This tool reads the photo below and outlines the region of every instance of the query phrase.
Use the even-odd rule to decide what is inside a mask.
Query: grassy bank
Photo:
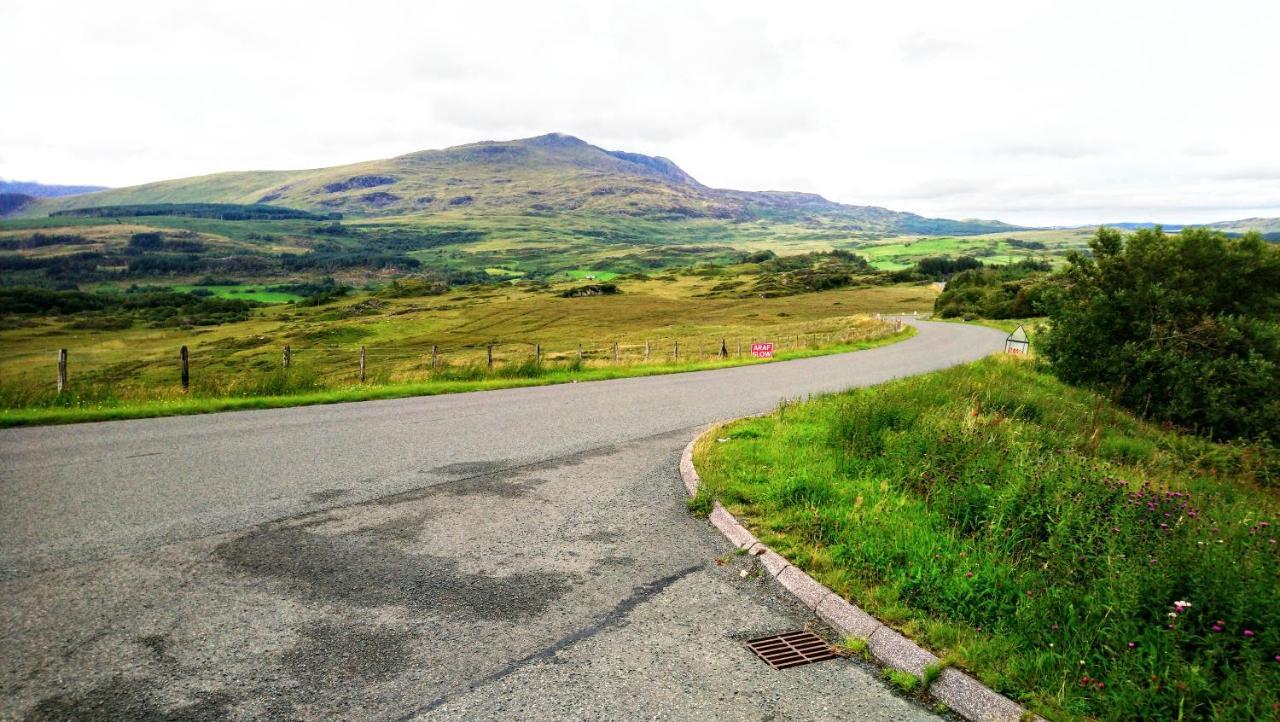
[[[1061,384],[1030,362],[995,357],[976,364],[781,408],[775,415],[730,424],[697,450],[696,462],[708,489],[769,544],[826,584],[989,684],[1052,719],[1275,719],[1280,706],[1280,506],[1276,460],[1255,449],[1218,445],[1140,422],[1096,396]]]
[[[903,340],[915,335],[915,329],[907,325],[901,332],[872,333],[865,339],[821,347],[780,352],[772,361],[748,357],[669,363],[551,362],[515,361],[490,369],[474,364],[444,368],[417,382],[378,382],[321,388],[316,377],[301,370],[278,370],[262,377],[256,385],[237,388],[210,385],[187,394],[174,390],[167,396],[132,402],[98,389],[93,396],[71,393],[42,407],[0,409],[0,428],[211,413],[222,411],[276,408],[432,395],[669,374],[789,360],[869,349]]]

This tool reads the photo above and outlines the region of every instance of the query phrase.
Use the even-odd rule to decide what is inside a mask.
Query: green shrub
[[[1074,254],[1049,304],[1052,326],[1041,348],[1063,380],[1107,391],[1124,405],[1149,417],[1193,429],[1217,439],[1274,437],[1280,429],[1280,320],[1280,251],[1252,233],[1236,239],[1204,229],[1187,229],[1176,235],[1165,235],[1159,228],[1139,231],[1125,239],[1119,232],[1102,228],[1091,242],[1093,257]]]

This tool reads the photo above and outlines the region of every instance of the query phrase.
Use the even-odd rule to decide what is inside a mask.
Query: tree
[[[1254,232],[1234,239],[1208,229],[1192,228],[1170,236],[1158,228],[1140,230],[1127,238],[1114,229],[1100,228],[1090,243],[1092,257],[1074,253],[1047,301],[1052,324],[1042,349],[1063,380],[1107,390],[1123,404],[1149,416],[1200,431],[1218,439],[1280,437],[1280,263],[1280,252]]]

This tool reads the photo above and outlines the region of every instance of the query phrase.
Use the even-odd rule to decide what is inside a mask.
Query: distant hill
[[[1164,230],[1170,232],[1175,232],[1188,227],[1204,227],[1231,233],[1242,233],[1252,230],[1265,234],[1271,234],[1280,232],[1280,218],[1249,218],[1237,220],[1198,224],[1163,224],[1152,222],[1124,222],[1103,224],[1110,228],[1125,230],[1136,230],[1144,228],[1152,228],[1158,225]],[[1094,224],[1072,227],[1083,228],[1094,227]]]
[[[482,142],[344,166],[308,170],[233,172],[159,182],[37,202],[20,211],[24,215],[42,215],[56,211],[94,206],[166,203],[227,203],[280,205],[319,213],[340,212],[349,217],[435,214],[452,211],[470,215],[592,214],[636,217],[654,220],[711,218],[737,221],[759,219],[797,222],[814,221],[845,230],[879,233],[972,235],[1018,228],[998,221],[934,219],[877,207],[839,204],[814,194],[775,191],[755,192],[708,188],[666,158],[603,149],[571,136],[554,133],[520,140]]]
[[[15,181],[0,179],[0,194],[17,194],[39,198],[47,198],[62,197],[105,190],[105,186],[73,185],[49,185],[27,181]]]
[[[0,193],[0,218],[8,215],[15,214],[27,207],[37,199],[32,196],[19,193],[9,193]]]
[[[1252,230],[1265,234],[1280,233],[1280,218],[1248,218],[1237,220],[1206,224],[1207,227],[1228,232],[1244,232]]]

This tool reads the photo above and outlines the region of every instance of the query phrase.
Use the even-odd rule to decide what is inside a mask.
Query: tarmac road
[[[754,659],[741,640],[817,623],[761,580],[740,578],[745,558],[715,564],[731,547],[712,528],[687,514],[676,462],[684,444],[709,421],[769,410],[781,400],[878,382],[973,360],[1000,348],[1003,334],[982,327],[920,322],[916,338],[874,350],[773,364],[657,377],[326,406],[0,431],[0,719],[214,720],[219,719],[926,719],[932,716],[915,702],[895,696],[872,669],[842,659],[779,672]]]

